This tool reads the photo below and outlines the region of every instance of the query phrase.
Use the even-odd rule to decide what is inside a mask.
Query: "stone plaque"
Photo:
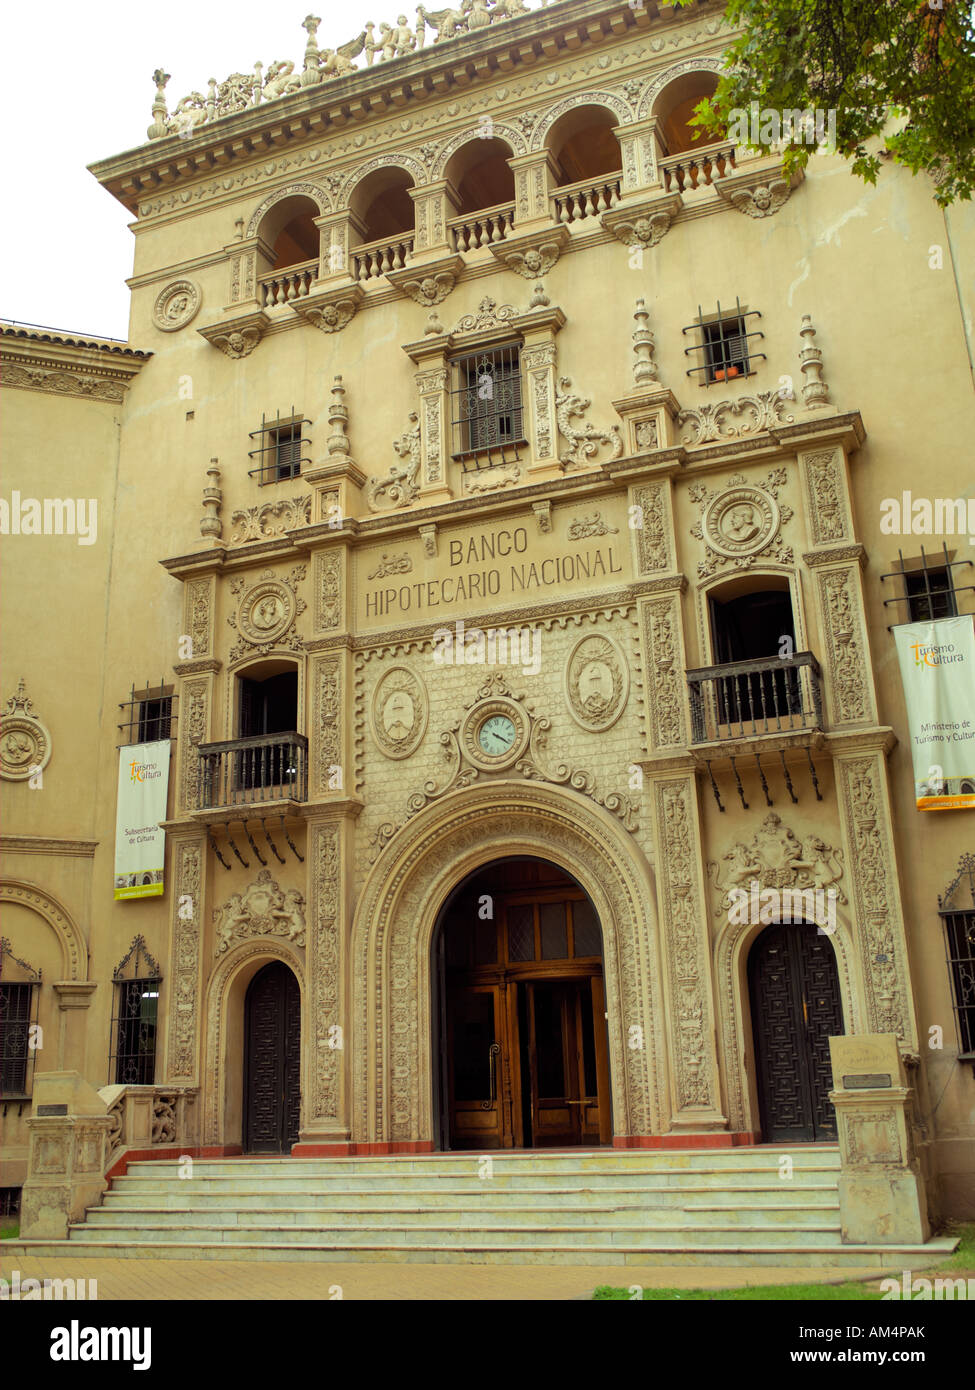
[[[842,1080],[843,1089],[852,1090],[882,1088],[889,1088],[893,1085],[890,1073],[877,1074],[866,1073],[862,1074],[843,1075]]]
[[[67,1116],[68,1112],[68,1107],[66,1103],[38,1104],[36,1111],[37,1116]]]

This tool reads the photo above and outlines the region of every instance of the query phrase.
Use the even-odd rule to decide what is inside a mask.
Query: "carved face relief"
[[[572,717],[585,729],[596,732],[609,728],[619,717],[627,701],[629,680],[625,664],[616,646],[607,637],[590,635],[578,642],[570,655],[565,671],[565,695]]]
[[[181,329],[192,321],[200,307],[202,300],[200,288],[195,282],[188,280],[178,280],[167,285],[156,298],[152,312],[153,324],[162,331],[169,332]]]
[[[294,596],[283,582],[273,579],[266,579],[243,594],[238,607],[237,623],[239,631],[252,642],[262,644],[273,641],[282,636],[294,619],[296,606]]]
[[[385,673],[377,685],[373,697],[371,714],[374,734],[381,751],[389,758],[398,759],[408,757],[416,750],[426,730],[428,705],[425,689],[417,676],[407,668],[393,668]]]
[[[752,487],[738,487],[715,497],[705,511],[703,522],[704,536],[708,543],[718,554],[732,558],[761,551],[777,532],[780,522],[779,509],[774,498]]]

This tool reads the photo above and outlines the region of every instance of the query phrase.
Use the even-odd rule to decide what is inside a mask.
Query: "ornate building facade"
[[[884,535],[881,502],[910,489],[952,499],[969,484],[975,411],[966,334],[972,320],[970,213],[936,208],[930,184],[889,166],[873,188],[825,154],[788,179],[779,153],[694,141],[686,119],[713,87],[728,32],[714,3],[687,10],[576,0],[536,8],[475,4],[370,30],[340,50],[320,49],[311,17],[303,71],[279,62],[169,105],[161,69],[148,142],[91,169],[134,216],[130,341],[119,344],[9,326],[2,328],[9,484],[18,500],[76,497],[76,534],[12,523],[6,537],[2,975],[10,1038],[37,1023],[44,1044],[4,1070],[3,1163],[12,1187],[26,1176],[32,1077],[73,1070],[104,1092],[118,1136],[148,1095],[141,1147],[196,1152],[384,1153],[580,1145],[624,1148],[836,1141],[828,1038],[894,1034],[912,1091],[911,1123],[933,1213],[975,1213],[971,812],[919,814],[891,624],[974,610],[969,536]],[[169,738],[171,753],[163,894],[113,901],[118,760],[129,746]],[[828,923],[733,910],[768,889],[830,906]],[[98,534],[81,535],[82,501]]]

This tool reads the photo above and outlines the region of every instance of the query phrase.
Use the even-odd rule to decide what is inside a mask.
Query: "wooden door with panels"
[[[612,1138],[607,1040],[600,926],[591,902],[568,876],[539,860],[504,861],[481,871],[457,893],[442,918],[437,946],[442,1147],[454,1149],[533,1148],[607,1144]]]

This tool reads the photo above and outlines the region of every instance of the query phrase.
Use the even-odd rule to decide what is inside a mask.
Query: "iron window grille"
[[[260,487],[296,477],[301,474],[303,464],[310,464],[310,457],[305,457],[305,450],[311,441],[304,436],[304,428],[312,422],[297,415],[293,406],[290,415],[282,418],[279,412],[271,423],[263,414],[260,429],[249,433],[250,439],[259,441],[257,447],[249,451],[249,458],[258,462],[249,471],[249,476],[257,478]]]
[[[972,1063],[975,1071],[975,853],[962,854],[955,879],[939,898],[939,914],[944,925],[946,954],[952,990],[960,1059]]]
[[[0,1095],[4,1100],[29,1098],[31,1090],[35,1049],[32,1044],[37,1018],[38,999],[41,981],[41,971],[15,956],[7,938],[0,938],[0,1047]]]
[[[115,990],[109,1065],[109,1084],[132,1085],[150,1085],[154,1083],[158,1004],[161,974],[141,935],[137,935],[113,975]]]
[[[702,354],[702,360],[687,369],[687,376],[702,376],[702,384],[722,383],[755,374],[753,363],[765,359],[767,355],[749,346],[749,339],[763,339],[764,335],[759,329],[748,331],[747,320],[751,317],[761,317],[760,312],[743,310],[737,297],[734,310],[723,310],[718,301],[716,314],[705,319],[700,305],[695,323],[682,329],[683,335],[697,331],[701,340],[685,350],[683,355]]]
[[[174,738],[176,717],[174,706],[176,699],[172,686],[167,686],[161,681],[157,687],[150,687],[147,681],[145,688],[137,692],[132,684],[129,700],[119,703],[119,709],[127,716],[117,726],[121,736],[119,747],[142,743],[155,742]]]
[[[520,344],[508,343],[451,360],[451,422],[454,459],[460,462],[465,472],[519,460],[519,448],[525,446],[520,351]]]
[[[922,545],[920,563],[905,561],[902,552],[898,550],[899,568],[881,576],[882,582],[896,577],[901,579],[903,592],[884,600],[885,607],[894,604],[904,604],[907,608],[894,610],[899,614],[906,613],[905,622],[929,621],[958,616],[957,594],[968,591],[975,591],[975,585],[961,586],[956,584],[952,570],[957,567],[972,565],[970,560],[950,560],[946,542],[942,542],[942,555],[932,560],[926,555]]]

